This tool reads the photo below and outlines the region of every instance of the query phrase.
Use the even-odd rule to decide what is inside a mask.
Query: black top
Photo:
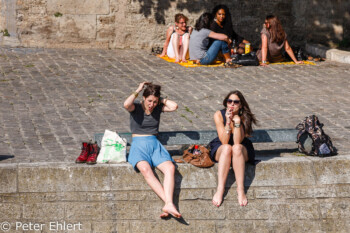
[[[134,134],[139,134],[154,135],[158,134],[159,129],[160,117],[161,112],[162,114],[162,109],[164,105],[163,103],[157,105],[154,109],[150,115],[147,115],[144,110],[141,103],[139,102],[134,102],[135,107],[134,111],[130,112],[130,125],[131,133]]]
[[[217,33],[221,33],[227,35],[232,41],[235,40],[236,42],[236,46],[237,46],[242,42],[244,38],[240,36],[234,31],[232,27],[231,28],[228,24],[224,24],[222,29],[215,21],[213,21],[210,27],[210,31],[211,30]]]
[[[249,158],[248,162],[252,164],[254,164],[255,158],[255,153],[253,145],[251,141],[246,137],[245,136],[241,143],[247,150],[248,154],[248,158]],[[213,139],[209,144],[210,152],[210,156],[212,160],[212,161],[217,162],[215,159],[216,152],[218,149],[222,144],[218,136],[217,138]],[[224,122],[224,125],[226,125],[226,116],[225,118],[226,109],[223,109],[219,112],[221,112]],[[233,135],[231,132],[230,138],[228,143],[229,145],[233,145],[234,143],[233,139]]]

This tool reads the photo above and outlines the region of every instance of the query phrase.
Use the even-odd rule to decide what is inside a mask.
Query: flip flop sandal
[[[227,68],[237,68],[242,66],[243,65],[236,64],[231,61],[229,62],[224,63],[224,67]]]

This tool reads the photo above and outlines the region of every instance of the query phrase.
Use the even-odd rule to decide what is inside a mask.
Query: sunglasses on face
[[[240,102],[240,100],[237,100],[227,99],[227,103],[230,104],[234,103],[235,104],[239,104]]]

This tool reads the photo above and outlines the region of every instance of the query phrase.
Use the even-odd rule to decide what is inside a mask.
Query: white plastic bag
[[[99,154],[97,158],[97,163],[115,163],[126,162],[126,148],[127,144],[126,139],[122,138],[115,132],[109,131],[110,130],[105,130],[105,132],[101,142],[101,149]]]

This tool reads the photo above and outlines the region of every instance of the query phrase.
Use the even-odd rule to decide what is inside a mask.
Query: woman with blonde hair
[[[283,56],[283,48],[293,61],[297,64],[304,63],[301,61],[297,61],[292,49],[287,40],[287,35],[284,30],[279,19],[273,15],[268,15],[265,20],[263,28],[261,31],[261,42],[262,40],[261,47],[257,53],[258,58],[262,66],[266,66],[268,61],[271,62],[281,62],[285,60]]]

